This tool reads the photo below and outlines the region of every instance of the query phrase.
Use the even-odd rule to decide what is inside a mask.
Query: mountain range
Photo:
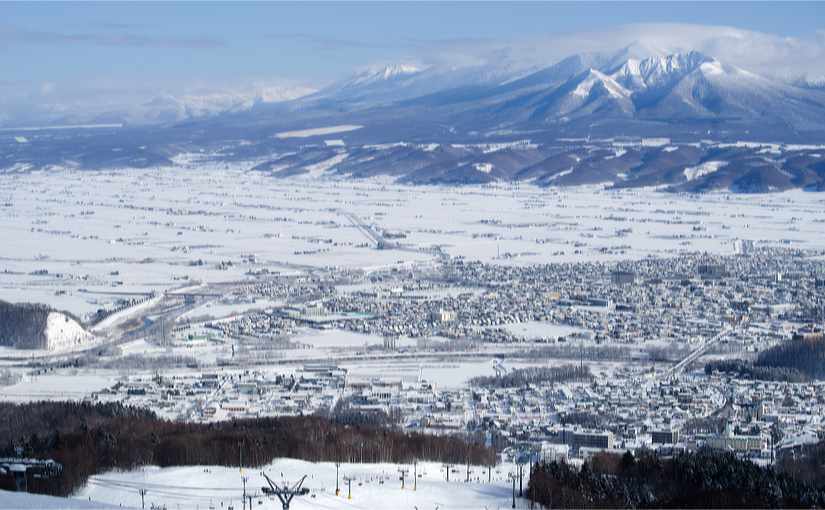
[[[611,54],[576,54],[545,68],[527,70],[485,66],[445,67],[402,63],[365,71],[321,89],[286,101],[228,101],[229,107],[218,114],[191,107],[193,115],[179,114],[154,126],[134,125],[57,135],[51,130],[21,133],[5,130],[16,138],[1,140],[0,167],[19,169],[69,165],[86,168],[141,167],[171,164],[171,158],[182,152],[208,153],[212,159],[236,163],[280,176],[323,174],[356,177],[389,175],[408,183],[474,183],[498,180],[526,180],[545,185],[608,183],[614,186],[661,186],[678,191],[732,190],[737,191],[770,191],[792,188],[825,189],[825,90],[815,84],[783,81],[760,75],[695,51],[662,54],[631,46]],[[353,126],[343,132],[334,126]]]

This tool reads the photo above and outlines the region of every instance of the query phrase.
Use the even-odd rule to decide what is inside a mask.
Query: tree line
[[[491,464],[495,458],[494,452],[481,443],[456,436],[439,436],[404,432],[393,428],[367,425],[359,426],[341,424],[319,416],[258,418],[209,423],[187,423],[162,420],[150,411],[125,406],[119,403],[96,404],[63,402],[41,402],[26,404],[0,403],[0,456],[14,456],[16,447],[23,447],[25,456],[54,459],[64,465],[63,475],[56,479],[29,479],[29,491],[66,496],[84,485],[90,476],[114,469],[130,470],[145,465],[169,466],[208,465],[237,466],[242,452],[245,467],[261,467],[278,458],[286,457],[310,461],[375,462],[409,463],[418,460],[459,463]],[[14,490],[13,478],[0,476],[0,488]]]
[[[809,379],[800,371],[794,368],[784,367],[779,367],[757,366],[753,362],[738,360],[714,360],[706,364],[704,370],[707,375],[717,372],[732,374],[740,378],[756,379],[766,381],[795,382],[804,382]]]
[[[740,459],[731,453],[701,450],[693,453],[679,454],[671,458],[662,458],[651,452],[638,452],[636,456],[629,452],[621,455],[603,453],[595,456],[578,469],[563,462],[542,463],[534,465],[528,484],[528,499],[549,508],[742,508],[825,507],[825,489],[820,478],[817,482],[800,480],[786,473],[769,468],[762,468],[749,461]]]
[[[762,380],[794,382],[803,382],[815,379],[825,379],[825,341],[812,339],[797,339],[779,344],[760,353],[755,361],[751,362],[738,360],[719,360],[705,364],[705,371],[708,375],[714,371],[735,374],[740,377],[745,377]]]
[[[825,341],[816,339],[799,339],[781,343],[760,353],[754,365],[758,367],[769,367],[795,369],[811,379],[820,379],[825,378]]]
[[[503,388],[522,387],[531,384],[577,381],[589,381],[593,378],[588,366],[565,365],[557,367],[531,367],[514,369],[500,376],[478,376],[470,379],[469,384],[474,387]]]
[[[44,332],[48,316],[52,309],[46,305],[25,303],[15,304],[0,300],[0,346],[31,349],[38,348],[43,348],[46,340]]]

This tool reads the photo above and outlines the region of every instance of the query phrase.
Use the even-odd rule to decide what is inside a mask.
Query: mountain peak
[[[661,86],[675,81],[703,66],[709,66],[708,71],[714,74],[721,72],[721,66],[716,60],[697,51],[692,50],[687,52],[674,53],[640,59],[629,58],[617,69],[610,74],[617,82],[632,90],[638,90]]]
[[[417,74],[424,69],[412,64],[398,63],[396,64],[390,64],[383,67],[368,69],[355,75],[348,83],[350,85],[363,85],[396,79]]]

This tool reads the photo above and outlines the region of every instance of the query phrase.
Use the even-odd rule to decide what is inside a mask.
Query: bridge
[[[680,374],[691,364],[702,356],[711,347],[733,332],[731,328],[726,327],[712,338],[706,341],[690,353],[683,359],[673,366],[664,372],[660,378],[667,379],[674,377]]]

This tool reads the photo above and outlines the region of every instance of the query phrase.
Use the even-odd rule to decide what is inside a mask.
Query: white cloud
[[[176,94],[160,94],[139,105],[129,109],[128,120],[138,123],[158,121],[176,121],[206,117],[218,113],[249,110],[257,103],[273,103],[287,101],[301,97],[316,91],[310,86],[256,83],[249,86],[235,89],[198,90]]]
[[[231,84],[204,86],[158,86],[147,82],[138,87],[106,80],[95,80],[95,88],[72,85],[59,86],[52,81],[40,84],[0,83],[0,125],[12,126],[19,125],[73,124],[95,122],[123,122],[137,124],[178,121],[209,116],[222,112],[247,110],[257,103],[271,103],[290,100],[314,92],[315,88],[283,80],[261,81],[241,85]]]
[[[558,34],[506,41],[481,38],[431,41],[409,41],[408,47],[398,47],[398,61],[413,62],[422,67],[430,66],[463,67],[491,66],[490,72],[502,76],[520,70],[547,66],[575,53],[613,54],[624,48],[637,56],[697,50],[730,64],[761,74],[788,80],[804,80],[825,84],[825,29],[797,38],[730,27],[667,23],[626,25],[599,31]],[[243,83],[205,79],[201,82],[173,83],[165,82],[163,77],[137,81],[115,76],[91,76],[75,83],[52,80],[25,83],[0,80],[0,125],[58,122],[62,123],[124,120],[133,122],[170,121],[247,108],[257,101],[270,102],[292,99],[313,91],[310,87],[281,79]]]
[[[570,55],[580,53],[612,53],[626,47],[637,53],[664,54],[689,50],[696,50],[715,57],[721,61],[762,74],[785,79],[825,76],[825,29],[804,37],[791,37],[741,29],[733,27],[670,23],[624,25],[602,31],[553,34],[547,36],[513,41],[471,40],[440,41],[430,46],[422,46],[423,60],[438,64],[478,65],[483,63],[498,64],[505,62],[525,68],[550,65]]]

